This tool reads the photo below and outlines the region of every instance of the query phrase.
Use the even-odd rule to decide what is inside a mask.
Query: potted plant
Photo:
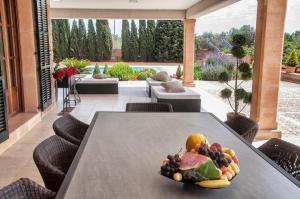
[[[294,73],[296,69],[296,67],[299,63],[299,61],[296,49],[295,49],[293,50],[292,50],[287,59],[286,64],[286,73]]]
[[[242,89],[242,84],[246,81],[252,78],[252,69],[248,63],[242,61],[246,54],[244,47],[246,43],[246,39],[244,35],[238,34],[233,36],[232,42],[233,46],[231,50],[232,55],[236,58],[236,64],[231,72],[227,70],[227,69],[221,73],[218,78],[219,82],[227,84],[227,88],[223,89],[220,93],[221,97],[228,102],[231,107],[234,111],[227,114],[227,118],[228,120],[240,114],[249,103],[250,105],[251,101],[252,93],[246,91],[243,87]],[[233,80],[233,84],[229,81]]]
[[[57,81],[57,87],[60,88],[69,88],[70,85],[69,85],[71,81],[70,80],[72,76],[76,74],[76,67],[66,67],[62,68],[56,67],[54,70],[53,74],[52,74],[54,79]]]

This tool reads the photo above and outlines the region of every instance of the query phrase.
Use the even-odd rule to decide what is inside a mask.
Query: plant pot
[[[70,76],[72,77],[65,77],[61,80],[57,80],[57,87],[60,88],[71,88],[75,82],[75,80],[74,76]]]
[[[287,74],[291,73],[295,73],[296,67],[286,66],[286,69],[285,70]]]
[[[236,116],[234,112],[230,112],[228,113],[227,114],[227,121],[235,118],[235,117],[240,115],[241,116],[246,116],[246,115],[242,113],[238,113]]]

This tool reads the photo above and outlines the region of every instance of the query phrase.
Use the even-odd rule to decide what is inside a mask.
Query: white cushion
[[[167,93],[163,87],[159,86],[154,86],[150,88],[153,90],[151,90],[155,95],[157,98],[162,99],[200,99],[200,94],[196,92],[189,88],[185,87],[185,92],[177,93]]]
[[[87,76],[83,78],[82,78],[75,83],[78,84],[118,84],[119,80],[118,78],[112,78],[100,79],[96,79],[92,78],[92,75],[89,75]]]
[[[146,79],[147,84],[151,86],[160,86],[162,82],[163,83],[162,81],[153,80],[153,79],[149,77],[149,78]],[[176,79],[172,78],[171,82],[172,81],[179,81]]]

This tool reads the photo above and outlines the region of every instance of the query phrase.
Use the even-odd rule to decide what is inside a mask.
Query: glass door
[[[3,53],[2,57],[4,67],[5,81],[5,89],[4,87],[6,97],[7,107],[8,116],[10,117],[22,111],[22,95],[20,83],[20,64],[18,58],[18,38],[16,9],[15,0],[0,0],[0,11],[2,28],[3,48]]]

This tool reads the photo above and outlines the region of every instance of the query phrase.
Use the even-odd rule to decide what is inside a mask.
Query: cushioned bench
[[[172,104],[174,112],[200,112],[201,110],[201,103],[200,94],[196,92],[189,88],[185,88],[185,92],[179,93],[167,93],[163,87],[159,86],[152,86],[151,89],[152,94],[151,99],[152,102],[161,103],[168,103]]]
[[[76,83],[76,88],[78,93],[81,94],[118,94],[118,87],[119,79],[117,78],[96,79],[95,79],[89,76],[88,76],[78,80]]]
[[[162,82],[162,81],[153,80],[153,79],[149,77],[149,78],[146,79],[147,86],[146,87],[146,91],[149,97],[150,99],[151,97],[151,87],[154,86],[160,86]],[[176,79],[172,79],[172,81],[179,81]]]

